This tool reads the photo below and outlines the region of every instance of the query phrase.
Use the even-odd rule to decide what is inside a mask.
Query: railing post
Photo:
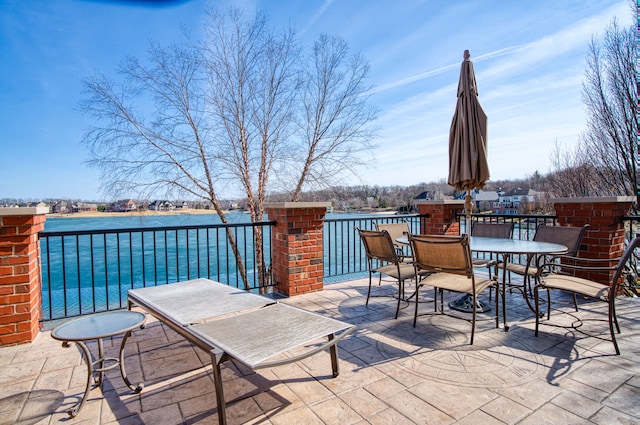
[[[327,209],[331,204],[330,202],[284,202],[267,204],[265,208],[269,220],[277,222],[272,230],[271,242],[272,250],[272,270],[274,282],[274,291],[289,296],[298,295],[322,290],[323,286],[324,265],[323,258],[323,234],[324,220]]]
[[[38,234],[43,230],[48,208],[43,207],[33,208],[0,208],[0,346],[14,345],[32,342],[35,338],[40,328],[40,321],[42,306],[42,299],[40,265],[40,250]]]
[[[623,219],[629,212],[635,198],[631,196],[620,196],[616,197],[562,198],[552,199],[559,224],[577,227],[587,224],[591,225],[585,233],[579,255],[586,258],[613,259],[621,256],[625,248],[625,231]],[[610,276],[601,273],[597,275],[590,275],[585,277],[605,283],[609,281]]]
[[[452,200],[424,201],[420,200],[416,202],[419,214],[429,216],[421,220],[421,225],[420,234],[460,235],[460,223],[455,217],[464,210],[464,200]]]

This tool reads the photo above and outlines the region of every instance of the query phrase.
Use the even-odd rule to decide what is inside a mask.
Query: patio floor
[[[340,376],[331,379],[330,356],[323,352],[298,363],[252,372],[228,362],[222,366],[229,424],[550,424],[640,424],[640,299],[619,297],[618,314],[622,332],[618,339],[622,355],[616,356],[608,339],[607,323],[577,320],[595,315],[606,319],[606,304],[582,300],[579,314],[568,306],[552,315],[552,321],[567,327],[542,326],[539,338],[533,337],[533,315],[518,292],[508,295],[509,333],[495,327],[495,319],[479,322],[474,346],[468,346],[470,323],[441,315],[421,317],[413,328],[413,304],[401,310],[398,320],[394,320],[395,300],[387,297],[373,298],[365,308],[367,278],[325,285],[325,291],[282,300],[289,303],[358,325],[356,331],[339,344]],[[117,369],[108,372],[102,390],[95,388],[78,416],[70,419],[65,411],[80,400],[86,381],[86,367],[75,344],[65,349],[44,330],[34,343],[15,347],[0,348],[0,424],[217,424],[217,414],[209,355],[196,348],[149,316],[146,328],[135,331],[127,344],[125,366],[132,383],[144,382],[144,391],[134,395],[124,384]],[[118,339],[106,341],[107,354],[117,356]],[[394,286],[389,283],[374,288],[377,294],[393,293]],[[432,304],[420,304],[421,313],[433,310]]]

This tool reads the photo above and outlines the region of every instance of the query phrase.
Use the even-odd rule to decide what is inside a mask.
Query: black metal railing
[[[370,230],[375,229],[375,223],[396,223],[407,222],[411,233],[420,233],[421,223],[427,216],[414,214],[404,215],[356,215],[346,214],[345,218],[325,220],[323,245],[324,251],[324,275],[325,279],[341,280],[368,271],[368,266],[366,258],[366,254],[355,227]]]
[[[270,273],[271,255],[271,228],[275,222],[153,227],[90,231],[40,232],[43,299],[43,320],[50,320],[127,307],[127,289],[170,283],[201,277],[210,278],[237,287],[245,287],[226,237],[227,228],[233,232],[250,281],[249,289],[261,293],[272,292]],[[354,278],[367,272],[366,254],[355,228],[374,229],[376,223],[396,223],[406,221],[412,233],[419,233],[427,216],[415,214],[403,215],[371,215],[345,214],[344,218],[326,219],[324,226],[324,282]],[[514,239],[532,239],[539,224],[556,224],[556,216],[549,215],[472,214],[472,221],[503,223],[514,222]],[[260,245],[265,259],[261,274],[257,269],[255,228],[262,229],[263,237]],[[627,239],[639,232],[640,216],[624,217]],[[461,233],[465,231],[466,221],[464,215],[459,215]]]
[[[271,262],[271,227],[275,222],[133,228],[106,230],[50,232],[40,232],[43,305],[43,320],[50,320],[127,307],[127,290],[203,277],[210,278],[230,285],[260,292],[271,292],[268,272]],[[237,266],[235,257],[227,240],[227,228],[234,234],[249,281],[249,289],[245,287]],[[260,279],[257,269],[256,228],[261,229],[263,236],[260,246],[265,255],[263,269],[268,279]]]
[[[491,223],[514,223],[513,239],[526,240],[532,240],[539,225],[553,225],[557,224],[557,218],[555,215],[513,214],[472,214],[471,218],[472,222]],[[460,233],[466,232],[466,218],[464,214],[458,214],[457,218],[460,222]]]

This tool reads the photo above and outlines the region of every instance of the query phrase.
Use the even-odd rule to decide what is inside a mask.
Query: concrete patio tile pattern
[[[618,314],[622,332],[618,339],[622,355],[615,357],[606,322],[585,320],[592,317],[606,319],[606,304],[581,299],[578,314],[568,305],[552,311],[552,322],[565,327],[542,325],[539,337],[533,337],[534,317],[518,291],[507,295],[510,330],[495,329],[494,311],[483,315],[487,319],[478,323],[474,346],[469,345],[470,323],[441,315],[422,316],[413,328],[413,304],[404,304],[398,319],[394,320],[396,301],[389,296],[375,297],[365,306],[367,279],[327,284],[324,291],[282,301],[357,325],[356,331],[339,343],[340,375],[332,379],[329,355],[325,351],[299,362],[254,372],[229,361],[222,368],[229,424],[563,424],[640,424],[640,300],[619,297]],[[87,368],[75,344],[65,349],[44,330],[32,344],[0,349],[0,425],[97,424],[218,424],[217,411],[209,355],[196,348],[149,315],[146,328],[134,331],[127,344],[125,361],[128,377],[133,383],[144,382],[144,390],[134,395],[123,382],[118,369],[108,371],[102,389],[93,388],[85,405],[76,418],[69,418],[66,411],[80,400],[85,387]],[[375,295],[393,295],[394,284],[386,283],[373,287]],[[105,340],[107,355],[117,356],[120,338]],[[430,291],[422,290],[425,303],[419,303],[420,313],[433,312],[433,303],[426,303]]]

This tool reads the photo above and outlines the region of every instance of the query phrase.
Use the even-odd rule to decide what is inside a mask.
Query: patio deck
[[[640,319],[638,299],[619,298],[618,312],[622,333],[619,338],[621,356],[615,356],[611,342],[565,328],[542,325],[539,338],[533,337],[533,316],[517,291],[508,296],[507,303],[511,327],[508,333],[496,328],[494,319],[479,323],[475,345],[469,346],[469,323],[438,315],[419,318],[417,328],[412,328],[413,304],[400,312],[399,320],[394,320],[395,302],[392,298],[373,298],[365,308],[367,278],[325,285],[324,291],[283,300],[288,303],[356,324],[358,329],[339,344],[341,374],[331,379],[330,357],[324,352],[297,363],[251,373],[228,362],[222,366],[229,424],[521,424],[634,424],[640,422]],[[69,418],[65,411],[81,398],[86,380],[86,368],[76,347],[64,349],[44,330],[32,344],[0,349],[0,424],[217,424],[217,416],[209,355],[196,348],[149,316],[145,330],[135,330],[127,345],[126,369],[132,382],[145,382],[144,391],[135,395],[124,385],[117,369],[107,372],[102,392],[95,388],[77,418]],[[594,312],[606,319],[606,304],[581,300],[580,313],[571,313],[576,317],[592,317]],[[584,321],[581,330],[608,337],[607,323]],[[571,325],[573,317],[556,313],[551,320]],[[108,355],[116,353],[119,341],[105,341]],[[394,285],[384,283],[375,293],[392,293]],[[432,310],[432,304],[423,304],[420,311]]]

